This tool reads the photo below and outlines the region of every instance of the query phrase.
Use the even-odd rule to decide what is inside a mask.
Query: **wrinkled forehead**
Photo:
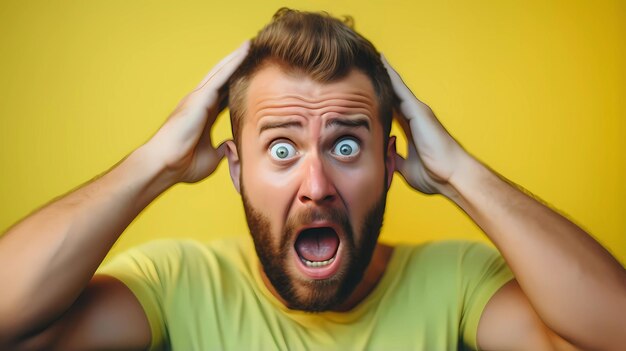
[[[323,117],[329,115],[340,115],[351,116],[358,115],[366,117],[373,122],[378,119],[378,102],[370,78],[359,70],[354,69],[346,76],[338,80],[326,83],[318,82],[300,72],[286,72],[277,65],[268,65],[255,74],[248,87],[246,103],[246,123],[256,124],[259,120],[266,116],[272,116],[276,117],[297,115],[306,118]],[[371,123],[377,125],[381,123]]]

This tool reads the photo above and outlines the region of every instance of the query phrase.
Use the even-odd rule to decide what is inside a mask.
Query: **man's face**
[[[355,69],[346,78],[330,83],[317,83],[303,75],[288,74],[273,64],[261,69],[251,80],[246,97],[246,114],[242,123],[239,150],[240,167],[239,182],[248,224],[265,273],[274,288],[290,308],[311,311],[321,311],[335,308],[348,297],[360,281],[372,255],[382,223],[387,191],[393,171],[392,139],[389,147],[384,144],[383,129],[378,116],[378,103],[369,77]]]

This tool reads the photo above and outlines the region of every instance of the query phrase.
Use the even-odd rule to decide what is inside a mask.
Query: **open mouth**
[[[330,227],[318,227],[316,228],[309,228],[305,229],[299,234],[294,246],[299,263],[300,270],[312,279],[324,279],[333,275],[336,271],[338,267],[340,239],[335,230]]]

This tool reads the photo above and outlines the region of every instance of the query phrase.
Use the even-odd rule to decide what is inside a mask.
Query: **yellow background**
[[[104,171],[152,136],[178,102],[223,57],[265,25],[280,6],[353,15],[357,30],[370,39],[393,63],[416,94],[434,109],[444,125],[467,149],[502,174],[541,197],[591,233],[625,264],[626,260],[626,140],[626,4],[620,1],[342,1],[330,0],[308,1],[1,1],[0,6],[0,193],[1,197],[0,230],[4,230],[36,208]],[[120,238],[112,253],[154,238],[168,237],[219,238],[247,231],[240,199],[231,184],[226,164],[222,162],[216,174],[196,185],[177,185],[148,207]],[[410,190],[398,176],[391,188],[382,237],[389,242],[458,238],[487,240],[465,215],[442,196],[425,196]],[[225,114],[214,129],[217,142],[229,137],[230,126]]]

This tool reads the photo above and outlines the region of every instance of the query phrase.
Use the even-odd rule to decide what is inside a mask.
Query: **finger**
[[[210,110],[214,118],[220,112],[219,99],[219,89],[223,86],[245,58],[249,50],[250,42],[246,40],[240,47],[223,59],[209,72],[198,86],[191,92],[184,97],[178,104],[170,116],[176,115],[180,111],[189,108],[205,110]]]
[[[194,102],[200,101],[200,105],[208,104],[207,108],[217,104],[214,100],[219,97],[215,92],[222,87],[239,66],[246,56],[250,47],[250,41],[246,40],[245,42],[218,63],[202,80],[194,89],[178,102],[172,113],[174,115]]]
[[[175,114],[184,109],[191,107],[200,108],[210,110],[216,115],[221,111],[220,100],[219,91],[225,84],[247,55],[250,45],[250,41],[245,41],[241,46],[223,59],[207,74],[196,88],[185,96],[177,105],[172,114]]]
[[[404,176],[405,172],[405,167],[406,162],[405,158],[400,155],[396,153],[395,158],[395,170]]]
[[[400,102],[399,109],[402,113],[402,117],[405,119],[409,119],[418,118],[422,115],[427,115],[431,114],[430,107],[417,98],[404,82],[397,72],[390,64],[385,57],[381,53],[381,59],[389,74],[393,89]]]
[[[404,82],[400,76],[383,55],[381,53],[381,59],[390,77],[393,89],[396,94],[401,101],[402,102],[413,99],[417,99]]]
[[[416,148],[412,131],[409,121],[400,110],[394,109],[393,117],[398,123],[401,128],[407,142],[407,157],[411,158],[410,157],[413,152],[416,152],[415,148]]]
[[[408,118],[406,118],[401,110],[397,109],[394,109],[393,118],[397,121],[404,133],[407,138],[412,138],[410,126]]]
[[[250,42],[248,39],[238,48],[219,62],[204,78],[195,89],[201,91],[207,89],[216,90],[222,87],[246,57],[250,46]]]
[[[227,142],[230,140],[224,140],[216,149],[216,155],[218,160],[219,160],[223,159],[226,153],[227,146]]]
[[[207,148],[213,148],[212,140],[211,131],[213,125],[212,120],[208,120],[204,125],[202,133],[198,142],[198,146],[202,149]]]
[[[226,151],[226,142],[222,142],[217,148],[213,148],[213,146],[209,144],[207,145],[198,145],[197,152],[195,156],[197,168],[200,169],[205,169],[212,173],[217,167],[221,161],[225,157]]]

